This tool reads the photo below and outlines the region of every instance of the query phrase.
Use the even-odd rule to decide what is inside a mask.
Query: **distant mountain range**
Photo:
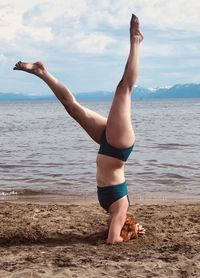
[[[186,84],[180,85],[178,84],[171,87],[153,88],[146,88],[139,86],[135,86],[133,97],[136,99],[150,99],[185,98],[200,98],[200,84]],[[51,94],[45,96],[39,95],[28,95],[17,93],[0,93],[0,101],[25,100],[53,100],[56,98]],[[106,91],[97,91],[93,92],[88,92],[80,93],[76,94],[77,99],[82,100],[110,100],[113,98],[114,92]]]

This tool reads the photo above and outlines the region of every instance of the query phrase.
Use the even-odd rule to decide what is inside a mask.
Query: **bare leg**
[[[59,100],[63,105],[70,116],[76,120],[83,128],[95,142],[99,143],[100,138],[102,133],[105,128],[107,122],[106,118],[91,110],[79,104],[68,88],[61,83],[47,71],[42,62],[37,62],[32,64],[28,63],[19,62],[15,65],[14,70],[21,70],[35,75],[42,79],[50,88],[54,93]]]
[[[139,67],[139,51],[141,40],[142,42],[143,37],[139,30],[139,23],[138,18],[133,14],[130,25],[130,51],[128,59],[122,79],[117,87],[107,122],[106,131],[106,136],[109,143],[113,146],[117,148],[125,148],[129,147],[134,143],[135,139],[134,131],[132,126],[131,119],[131,92],[137,78]],[[112,204],[110,210],[110,224],[107,242],[112,244],[123,240],[121,236],[120,237],[121,230],[126,220],[128,208],[128,201],[126,196],[125,196]],[[138,234],[144,234],[144,230],[141,225]]]
[[[138,18],[133,14],[130,25],[130,51],[128,59],[122,79],[119,83],[117,87],[111,108],[108,118],[106,130],[106,134],[108,142],[115,147],[119,148],[123,148],[130,147],[134,143],[135,139],[134,131],[132,126],[131,119],[131,92],[134,85],[136,81],[139,69],[139,54],[140,42],[142,41],[143,37],[139,30],[139,23]]]

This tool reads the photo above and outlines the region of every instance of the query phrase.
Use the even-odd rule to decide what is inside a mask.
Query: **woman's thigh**
[[[80,125],[88,134],[95,142],[99,143],[101,136],[106,126],[107,122],[107,118],[102,116],[96,112],[89,109],[76,102],[73,109],[72,110],[71,115]]]
[[[124,148],[129,147],[134,144],[135,138],[134,131],[132,126],[131,117],[131,93],[129,89],[129,88],[122,84],[117,87],[115,94],[110,111],[107,122],[106,131],[106,136],[109,143],[115,147],[120,148]]]

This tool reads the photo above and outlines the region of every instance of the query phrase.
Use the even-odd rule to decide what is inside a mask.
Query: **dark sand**
[[[146,229],[145,237],[112,246],[105,244],[107,214],[97,204],[79,205],[42,204],[26,203],[16,203],[2,202],[0,206],[0,278],[55,277],[124,277],[160,277],[200,277],[200,204],[180,204],[132,205],[129,210]]]

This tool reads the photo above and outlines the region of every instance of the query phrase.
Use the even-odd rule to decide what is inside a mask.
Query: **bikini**
[[[127,196],[129,202],[128,193],[128,191],[126,181],[122,182],[124,183],[119,184],[102,187],[97,187],[97,193],[99,202],[102,208],[103,208],[107,211],[108,211],[110,206],[116,201],[120,199],[125,196]],[[117,158],[123,161],[126,161],[132,151],[134,145],[131,146],[127,148],[121,149],[114,147],[108,143],[107,139],[106,138],[106,134],[105,129],[100,140],[100,147],[98,153],[101,154],[112,157]]]

